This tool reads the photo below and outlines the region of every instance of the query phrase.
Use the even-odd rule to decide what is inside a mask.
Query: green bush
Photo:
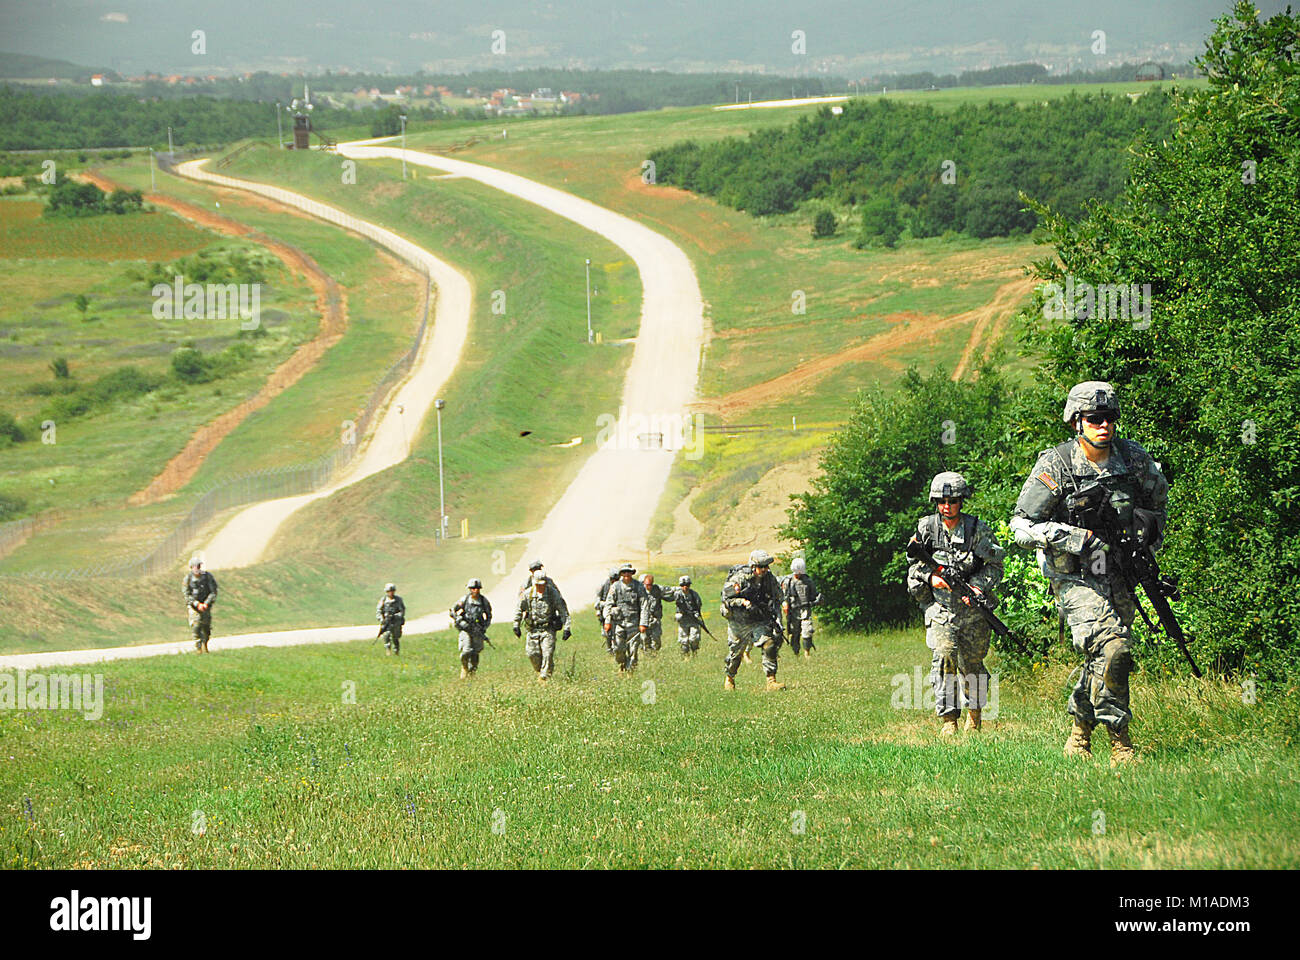
[[[78,387],[75,391],[58,397],[45,407],[41,414],[42,419],[52,419],[57,422],[88,415],[105,409],[119,402],[126,402],[153,391],[165,381],[162,376],[146,372],[136,367],[127,366],[119,368],[89,384]]]
[[[197,349],[190,347],[181,347],[172,353],[170,364],[172,371],[176,378],[186,383],[204,383],[213,379],[209,360]]]
[[[823,208],[816,213],[812,226],[812,237],[817,238],[831,237],[835,234],[837,227],[837,221],[835,215],[832,211]]]
[[[15,418],[6,412],[0,411],[0,443],[7,445],[11,443],[19,443],[26,439],[25,432]]]
[[[859,249],[877,245],[894,248],[901,236],[902,228],[896,201],[891,197],[876,197],[862,205],[860,231],[853,245]]]

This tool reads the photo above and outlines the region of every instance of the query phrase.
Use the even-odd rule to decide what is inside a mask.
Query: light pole
[[[174,152],[172,136],[172,128],[168,125],[169,158],[169,162],[174,162]]]
[[[149,148],[151,181],[151,192],[156,194],[155,164],[154,153],[151,146]]]
[[[404,113],[399,115],[402,127],[402,162],[403,166],[402,179],[406,180],[406,158],[405,154],[406,148],[405,126],[407,117]]]
[[[439,398],[434,401],[437,414],[438,438],[439,473],[440,511],[440,539],[445,539],[446,533],[447,518],[445,512],[444,485],[443,474],[442,436],[441,413],[446,404],[443,399]]]
[[[278,100],[276,104],[277,130],[277,149],[283,149],[282,122],[280,111],[281,104]]]
[[[586,258],[586,285],[587,307],[587,319],[588,341],[589,345],[593,340],[593,334],[591,322],[591,308],[590,263],[590,258]]]

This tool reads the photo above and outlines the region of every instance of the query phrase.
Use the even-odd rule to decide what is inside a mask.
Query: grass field
[[[847,867],[928,868],[1296,868],[1300,859],[1294,812],[1300,793],[1293,691],[1264,692],[1249,706],[1228,682],[1134,674],[1134,738],[1144,762],[1112,771],[1101,735],[1091,762],[1062,758],[1067,664],[998,682],[996,715],[981,734],[941,742],[933,712],[906,700],[929,664],[920,630],[841,635],[823,629],[814,659],[781,663],[786,692],[764,692],[758,666],[742,665],[735,693],[722,692],[721,647],[706,638],[700,658],[683,663],[671,643],[629,679],[616,677],[588,613],[577,616],[575,638],[560,645],[554,681],[540,686],[508,627],[507,598],[496,597],[495,649],[486,649],[478,678],[461,683],[451,634],[406,639],[401,659],[385,658],[374,644],[234,651],[103,665],[106,707],[97,722],[68,711],[0,711],[0,864],[7,868]],[[716,596],[716,573],[700,590]]]

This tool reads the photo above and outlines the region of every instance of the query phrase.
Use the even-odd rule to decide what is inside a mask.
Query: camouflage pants
[[[461,630],[458,639],[458,649],[461,661],[464,667],[471,672],[477,669],[481,652],[484,647],[483,635],[479,633]]]
[[[801,650],[801,639],[803,644],[803,649],[809,650],[813,649],[814,624],[810,613],[806,614],[801,614],[789,618],[789,639],[792,652],[796,654]]]
[[[762,648],[762,662],[765,674],[769,677],[775,677],[778,669],[778,654],[781,640],[773,636],[771,626],[765,623],[743,623],[733,619],[728,621],[728,655],[725,661],[726,674],[734,678],[739,668],[744,653],[753,645]]]
[[[381,631],[377,639],[383,640],[385,648],[391,648],[396,650],[400,650],[400,639],[402,635],[402,623],[394,621],[386,621],[381,626]]]
[[[1089,730],[1099,721],[1116,730],[1124,730],[1131,720],[1129,678],[1133,666],[1131,626],[1136,614],[1134,602],[1121,585],[1106,581],[1091,580],[1084,583],[1058,581],[1055,587],[1058,601],[1069,625],[1073,646],[1085,655],[1079,680],[1071,694],[1067,712]]]
[[[699,650],[701,639],[701,628],[695,624],[678,623],[678,641],[684,654],[692,653]]]
[[[976,614],[959,614],[935,604],[927,613],[927,645],[933,650],[930,679],[935,698],[937,716],[944,717],[959,713],[964,705],[968,709],[983,710],[986,705],[990,679],[984,660],[989,648],[991,629],[989,624]]]
[[[199,611],[189,606],[188,611],[188,624],[191,630],[193,639],[196,645],[207,642],[210,638],[212,626],[212,619],[211,608],[205,611]]]
[[[556,635],[554,631],[548,630],[531,630],[526,634],[525,651],[536,671],[544,678],[549,678],[553,671],[553,662],[556,643]]]
[[[642,637],[637,623],[624,623],[615,621],[611,630],[613,656],[620,669],[630,671],[636,669]]]
[[[648,622],[647,628],[643,640],[645,648],[651,652],[656,652],[662,648],[662,621],[657,618],[651,618]]]

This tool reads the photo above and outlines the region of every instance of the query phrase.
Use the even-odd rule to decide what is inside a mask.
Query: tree
[[[877,245],[893,248],[897,243],[903,231],[896,201],[892,197],[880,196],[867,201],[862,207],[860,231],[853,245],[859,248]]]
[[[66,358],[60,357],[52,361],[49,366],[53,374],[56,379],[69,379],[70,373],[68,362]]]
[[[832,211],[824,208],[818,211],[814,218],[812,228],[812,235],[815,239],[834,236],[837,228],[837,223],[835,215]]]

